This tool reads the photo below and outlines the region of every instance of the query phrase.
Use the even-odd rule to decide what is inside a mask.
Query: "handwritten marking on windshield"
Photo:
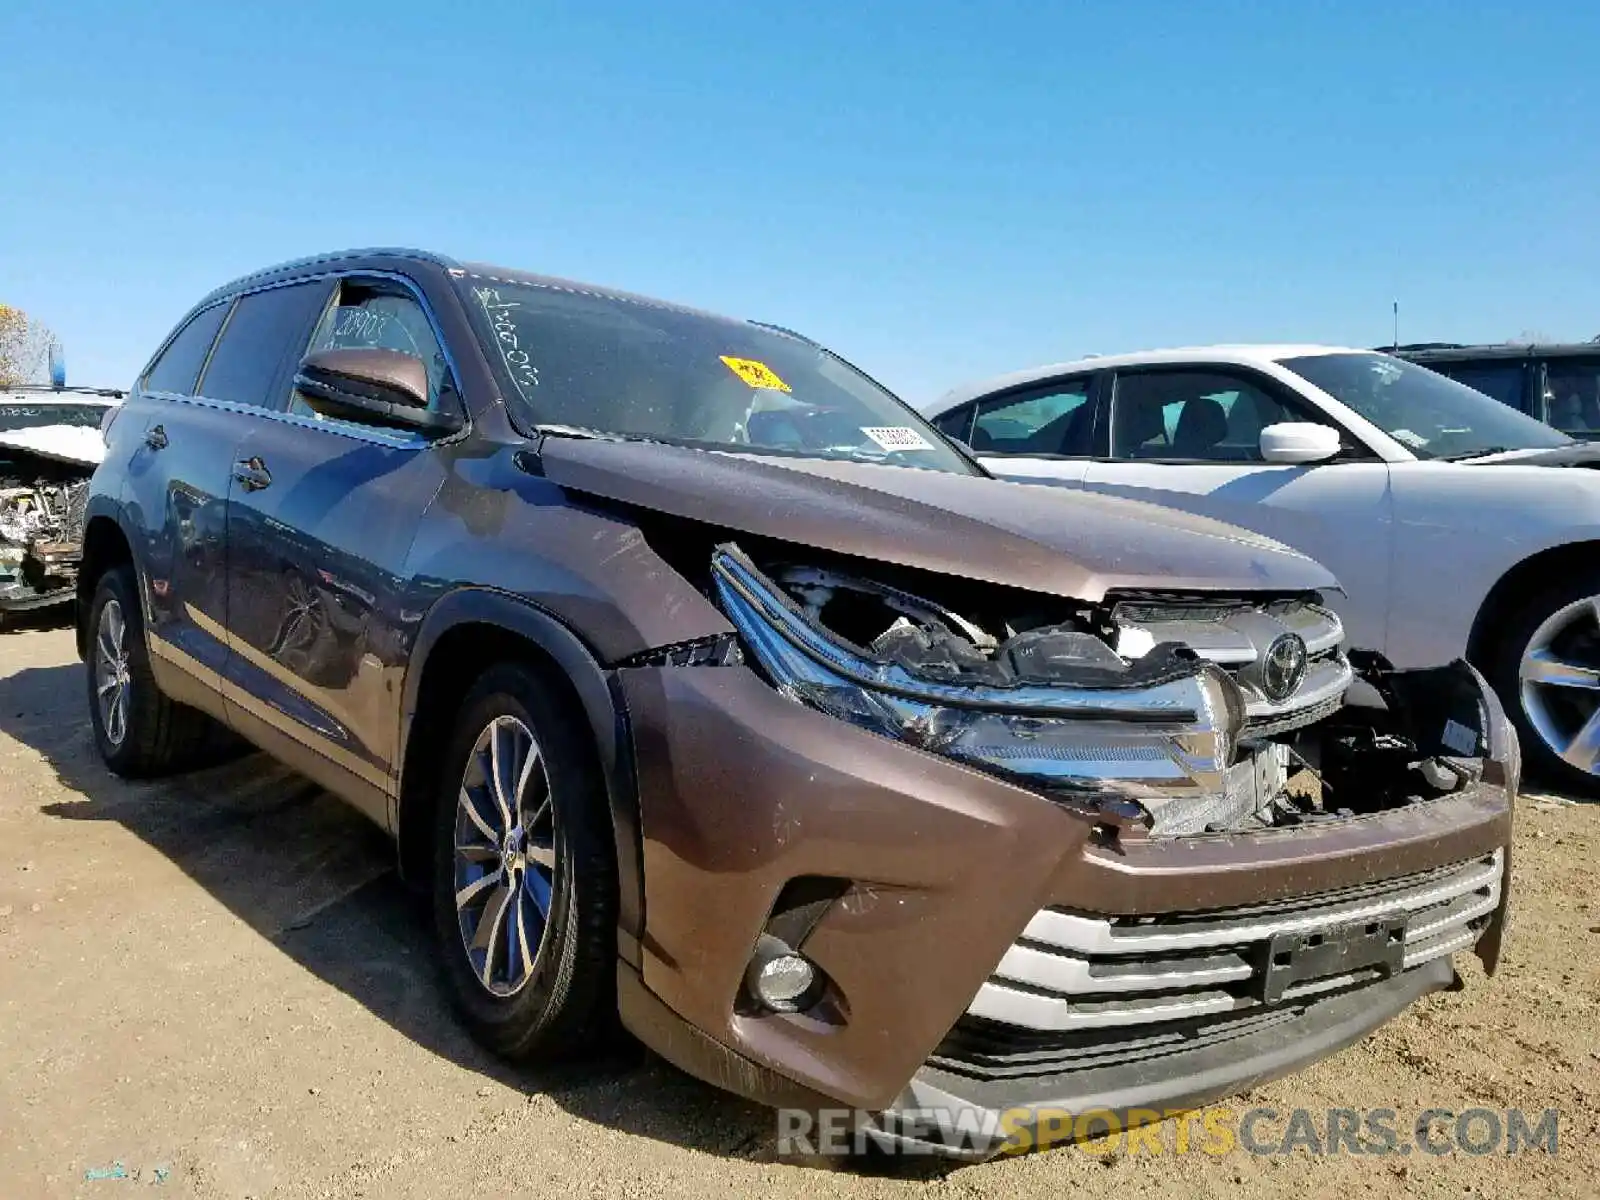
[[[382,334],[388,319],[388,314],[356,306],[342,309],[333,336],[336,342],[346,344],[357,343],[376,344]]]
[[[539,386],[539,372],[530,355],[521,345],[517,327],[512,314],[522,306],[517,302],[503,299],[497,288],[474,288],[474,293],[489,321],[504,362],[525,399],[528,399],[528,389]]]

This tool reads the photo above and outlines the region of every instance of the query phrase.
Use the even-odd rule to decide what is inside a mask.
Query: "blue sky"
[[[27,308],[61,335],[71,382],[125,385],[180,313],[213,285],[275,261],[342,246],[405,244],[608,284],[799,328],[828,343],[916,402],[966,378],[1079,355],[1221,339],[1384,343],[1398,295],[1403,339],[1499,340],[1529,330],[1572,339],[1600,334],[1599,5],[1436,3],[804,4],[370,2],[303,4],[6,0],[0,7],[0,164],[0,299]]]

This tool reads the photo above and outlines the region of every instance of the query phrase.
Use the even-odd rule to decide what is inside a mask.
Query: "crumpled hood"
[[[104,442],[99,429],[67,425],[49,425],[0,432],[0,451],[9,452],[10,457],[17,457],[19,453],[59,462],[95,467],[103,460],[105,452]]]
[[[1158,506],[1063,488],[885,465],[703,451],[654,443],[545,437],[539,451],[545,477],[569,490],[755,535],[879,561],[1094,602],[1113,590],[1294,592],[1338,587],[1326,568],[1278,542],[1221,522]]]

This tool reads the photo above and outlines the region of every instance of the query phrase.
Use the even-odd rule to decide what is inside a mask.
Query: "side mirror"
[[[463,423],[456,413],[428,411],[428,371],[420,358],[396,351],[376,348],[347,348],[312,352],[299,363],[293,385],[311,408],[320,415],[365,424],[413,429],[436,435],[457,432]]]
[[[1303,464],[1326,461],[1336,456],[1342,447],[1339,431],[1331,427],[1309,422],[1284,422],[1266,426],[1261,430],[1259,446],[1262,457],[1268,463]]]

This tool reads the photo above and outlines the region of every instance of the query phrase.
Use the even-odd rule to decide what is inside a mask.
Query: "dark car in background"
[[[878,384],[804,336],[602,288],[394,250],[290,263],[220,288],[182,319],[111,423],[86,513],[79,633],[94,738],[113,771],[146,777],[200,762],[213,733],[226,726],[341,796],[394,837],[403,876],[429,892],[447,987],[475,1035],[506,1056],[547,1058],[595,1046],[619,1023],[681,1068],[768,1104],[854,1109],[872,1137],[978,1156],[1031,1144],[1027,1111],[1168,1109],[1231,1093],[1333,1052],[1454,978],[1453,953],[1499,959],[1517,745],[1493,694],[1464,662],[1412,672],[1346,653],[1323,567],[1271,540],[1207,519],[1134,502],[998,481]],[[1386,696],[1387,712],[1343,703],[1358,676]]]
[[[1445,343],[1425,343],[1402,346],[1389,352],[1447,376],[1546,423],[1575,438],[1590,440],[1600,438],[1600,342],[1564,344],[1494,344],[1473,346]]]

